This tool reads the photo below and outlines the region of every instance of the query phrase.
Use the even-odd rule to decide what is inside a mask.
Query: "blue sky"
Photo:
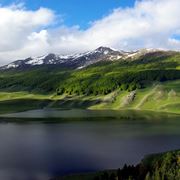
[[[180,50],[180,13],[179,9],[180,5],[180,0],[96,0],[0,0],[0,65],[5,64],[12,61],[12,60],[21,59],[32,56],[38,56],[49,53],[66,54],[79,53],[93,50],[101,46],[105,46],[121,50],[130,51],[145,48],[155,48],[175,50]]]
[[[24,3],[27,9],[35,10],[39,8],[40,7],[45,7],[53,10],[58,14],[59,14],[63,17],[64,23],[65,25],[69,26],[78,25],[83,29],[89,27],[90,22],[101,18],[106,15],[110,13],[113,9],[121,7],[121,8],[128,7],[132,7],[134,4],[135,0],[25,0],[21,1],[19,0],[15,1],[11,0],[0,0],[1,4],[4,5],[9,5],[13,3]]]

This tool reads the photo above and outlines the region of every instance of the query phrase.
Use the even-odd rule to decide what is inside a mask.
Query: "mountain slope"
[[[94,63],[105,60],[113,60],[123,56],[127,54],[124,52],[122,52],[116,51],[106,47],[100,47],[93,51],[80,54],[68,55],[64,55],[50,54],[38,57],[33,57],[35,58],[30,57],[26,59],[13,62],[7,65],[2,67],[1,69],[24,68],[35,66],[46,65],[57,65],[62,67],[77,68],[82,68]]]
[[[66,108],[67,107],[71,108],[76,107],[83,108],[114,109],[133,109],[166,111],[179,113],[179,107],[180,101],[179,97],[180,87],[179,83],[175,83],[180,81],[180,53],[171,51],[147,50],[141,50],[131,55],[124,52],[120,52],[100,47],[97,52],[88,53],[88,57],[93,56],[93,64],[80,68],[83,64],[65,66],[61,64],[50,64],[36,65],[26,68],[12,68],[5,70],[1,70],[0,77],[0,92],[14,94],[16,92],[26,92],[30,94],[37,94],[38,96],[44,94],[55,96],[57,100],[51,99],[50,106],[47,102],[45,106]],[[171,88],[163,88],[167,80],[167,84],[173,84]],[[102,57],[112,57],[112,55],[118,59],[103,59]],[[7,99],[3,99],[2,106],[5,105]],[[43,100],[47,100],[46,96],[41,99],[43,106]],[[93,54],[95,53],[97,57],[101,57],[96,59]],[[85,61],[86,65],[92,61]],[[119,53],[121,53],[122,57],[119,57]],[[108,54],[105,49],[110,52]],[[28,98],[23,96],[25,100]]]
[[[79,69],[73,69],[56,65],[40,65],[25,69],[13,68],[5,71],[1,71],[0,76],[0,90],[9,91],[28,91],[48,93],[56,92],[59,94],[67,93],[65,94],[86,94],[84,95],[93,94],[107,94],[117,89],[119,89],[131,91],[135,89],[140,89],[146,87],[151,84],[155,81],[163,82],[163,81],[180,79],[180,53],[176,52],[164,52],[158,51],[152,52],[139,52],[139,55],[136,54],[134,58],[122,59],[124,58],[117,59],[113,61],[105,60],[97,62],[85,68]]]
[[[99,109],[104,109],[125,110],[129,109],[134,110],[138,110],[159,111],[175,113],[180,114],[180,80],[175,81],[170,81],[162,83],[155,84],[146,88],[142,89],[138,89],[132,92],[124,91],[118,89],[106,95],[70,95],[64,94],[60,96],[55,94],[41,94],[26,92],[0,92],[0,114],[29,110],[34,109],[48,108],[52,108],[73,109],[71,108],[92,109],[96,110]],[[128,113],[129,117],[131,115]]]
[[[67,55],[50,54],[42,56],[36,57],[30,57],[23,60],[18,60],[11,63],[2,67],[0,67],[1,70],[16,69],[25,69],[30,67],[46,65],[54,65],[62,67],[66,67],[70,68],[79,69],[83,68],[95,63],[102,61],[114,61],[119,59],[124,60],[136,59],[137,58],[146,54],[153,53],[157,53],[161,54],[165,51],[154,49],[145,49],[133,52],[118,51],[107,47],[100,47],[92,51],[79,54]],[[164,53],[167,54],[168,52]]]

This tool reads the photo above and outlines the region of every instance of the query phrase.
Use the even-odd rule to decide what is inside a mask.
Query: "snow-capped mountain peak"
[[[88,66],[89,65],[96,63],[100,61],[112,61],[120,59],[124,59],[123,60],[140,56],[144,54],[159,51],[161,50],[151,49],[143,49],[138,51],[132,52],[128,52],[115,50],[108,47],[104,47],[102,46],[94,50],[83,53],[68,55],[62,55],[54,54],[52,53],[37,57],[30,57],[26,59],[22,60],[15,61],[5,66],[1,67],[0,68],[4,70],[16,68],[26,68],[35,66],[46,65],[58,65],[58,66],[74,68],[80,69]]]

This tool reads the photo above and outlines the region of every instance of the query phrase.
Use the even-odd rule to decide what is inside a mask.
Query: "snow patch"
[[[8,64],[6,67],[7,69],[11,68],[15,68],[19,67],[19,65],[14,63],[10,63],[12,64]]]
[[[36,59],[32,59],[26,62],[25,64],[34,65],[42,65],[44,63],[43,58],[34,58]]]

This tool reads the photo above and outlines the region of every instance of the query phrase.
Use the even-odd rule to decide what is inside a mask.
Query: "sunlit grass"
[[[22,111],[30,109],[43,108],[47,107],[50,108],[67,108],[71,109],[75,108],[86,109],[113,109],[117,110],[128,109],[143,110],[162,111],[180,113],[180,80],[175,81],[171,81],[163,83],[157,83],[146,88],[138,90],[136,90],[135,98],[131,101],[125,104],[123,103],[131,92],[126,91],[122,91],[119,89],[109,94],[105,95],[88,95],[90,96],[84,95],[70,95],[64,94],[60,96],[53,94],[38,94],[26,92],[25,91],[21,92],[0,92],[0,113]]]

